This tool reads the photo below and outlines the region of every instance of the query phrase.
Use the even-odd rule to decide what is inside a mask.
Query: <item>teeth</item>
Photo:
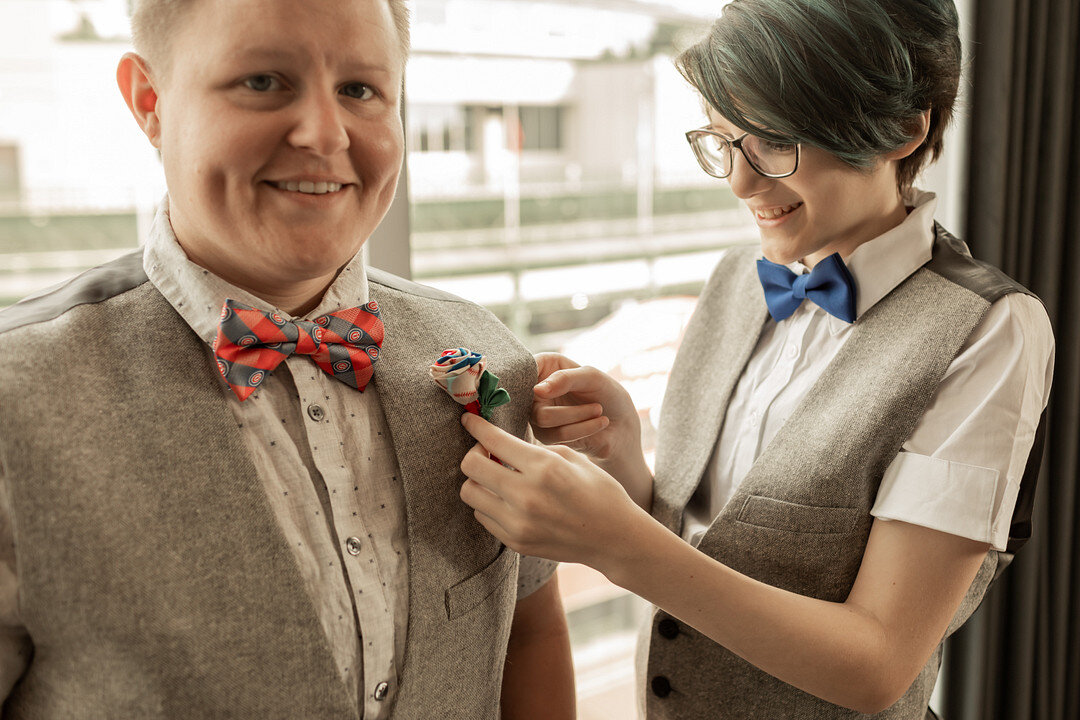
[[[801,203],[796,203],[786,207],[770,209],[759,210],[755,213],[758,218],[766,220],[769,219],[775,219],[784,215],[796,209]]]
[[[343,184],[334,182],[290,181],[286,182],[277,182],[273,184],[280,189],[292,192],[299,192],[307,194],[323,194],[335,192],[341,190]]]

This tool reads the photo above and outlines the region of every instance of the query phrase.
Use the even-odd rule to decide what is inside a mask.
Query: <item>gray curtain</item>
[[[971,150],[965,236],[976,256],[994,263],[1039,295],[1045,301],[1057,339],[1056,369],[1047,420],[1045,452],[1034,505],[1032,538],[990,591],[981,608],[947,646],[943,702],[944,720],[1075,720],[1080,717],[1080,495],[1077,490],[1080,431],[1080,52],[1080,3],[1076,0],[978,0],[975,4]]]

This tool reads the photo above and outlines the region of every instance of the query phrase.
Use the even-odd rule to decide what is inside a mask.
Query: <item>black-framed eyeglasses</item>
[[[685,135],[699,163],[705,172],[714,177],[723,179],[730,176],[733,168],[733,148],[738,148],[749,165],[760,175],[770,178],[783,178],[794,174],[798,167],[801,147],[799,143],[779,143],[746,133],[736,139],[728,139],[716,131],[706,128],[689,130]]]

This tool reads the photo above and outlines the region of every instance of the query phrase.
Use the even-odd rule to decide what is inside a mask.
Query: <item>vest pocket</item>
[[[738,522],[760,527],[792,532],[819,534],[839,534],[855,531],[860,512],[857,508],[843,507],[830,507],[805,505],[757,495],[748,495],[745,500],[737,517]]]
[[[467,613],[496,592],[516,566],[517,553],[504,546],[499,555],[489,564],[477,573],[455,584],[445,591],[445,603],[448,620],[453,620]]]

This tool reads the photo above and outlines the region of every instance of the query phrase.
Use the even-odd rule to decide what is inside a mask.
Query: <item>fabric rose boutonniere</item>
[[[498,386],[499,378],[485,368],[485,361],[482,355],[464,348],[445,349],[430,368],[430,375],[435,382],[468,411],[490,421],[494,409],[509,402],[510,397],[506,390]]]

